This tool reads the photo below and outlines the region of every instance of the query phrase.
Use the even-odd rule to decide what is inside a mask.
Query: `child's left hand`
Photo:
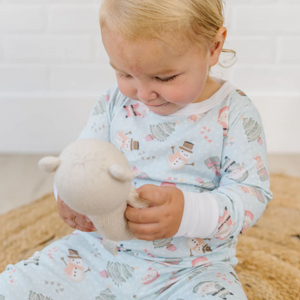
[[[139,239],[144,240],[151,241],[159,239],[163,239],[171,237],[178,232],[182,219],[184,207],[184,196],[181,190],[175,187],[169,186],[165,186],[161,187],[150,184],[147,184],[137,189],[139,196],[142,199],[151,201],[151,206],[147,208],[138,209],[128,206],[125,212],[125,216],[128,220],[128,225],[134,236]]]

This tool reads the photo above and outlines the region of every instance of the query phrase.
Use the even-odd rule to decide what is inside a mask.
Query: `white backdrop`
[[[115,81],[115,75],[108,63],[108,58],[101,43],[98,21],[98,11],[101,0],[0,0],[0,153],[57,153],[77,138],[87,119],[92,106],[102,91]],[[267,146],[269,153],[300,153],[300,137],[297,120],[300,109],[300,0],[226,0],[226,25],[228,29],[228,36],[225,47],[236,51],[238,60],[233,66],[227,69],[214,67],[212,71],[213,75],[230,81],[249,96],[259,110],[263,121],[267,139]],[[228,58],[223,55],[222,62]]]

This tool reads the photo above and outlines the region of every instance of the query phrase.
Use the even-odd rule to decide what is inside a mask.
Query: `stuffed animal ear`
[[[130,171],[125,170],[122,166],[115,164],[110,166],[109,166],[108,170],[112,177],[113,177],[118,180],[123,181],[131,181],[134,177],[133,173]]]
[[[40,169],[43,171],[50,173],[56,171],[56,170],[60,164],[60,158],[58,157],[48,156],[43,158],[38,162],[38,164]]]

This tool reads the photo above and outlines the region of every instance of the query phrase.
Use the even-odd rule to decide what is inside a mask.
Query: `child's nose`
[[[140,100],[144,102],[156,99],[158,95],[157,94],[156,92],[149,90],[144,89],[142,90],[143,89],[138,89],[137,92],[137,96]]]

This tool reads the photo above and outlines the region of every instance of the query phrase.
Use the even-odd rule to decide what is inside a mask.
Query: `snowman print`
[[[175,146],[171,146],[173,154],[168,157],[168,165],[171,169],[175,170],[179,170],[183,169],[186,165],[191,165],[194,166],[194,163],[188,164],[187,164],[188,160],[190,160],[193,154],[193,152],[192,150],[194,146],[195,145],[187,141],[185,141],[182,147],[179,147],[179,149],[175,154],[174,151]]]
[[[62,259],[66,266],[64,270],[64,272],[67,278],[74,282],[80,282],[84,280],[86,271],[87,272],[92,270],[89,268],[85,271],[84,272],[83,260],[79,255],[77,251],[72,249],[68,249],[69,253],[68,259],[69,257],[68,265],[65,261],[63,256]]]

